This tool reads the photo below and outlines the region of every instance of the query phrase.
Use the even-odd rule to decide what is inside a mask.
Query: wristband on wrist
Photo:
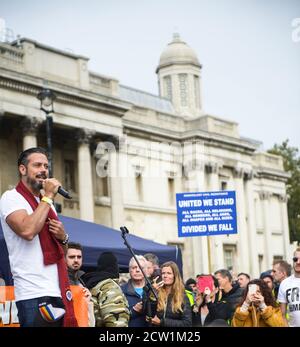
[[[65,237],[63,240],[59,240],[60,243],[64,245],[68,244],[69,238],[69,236],[66,232]]]
[[[53,202],[53,200],[45,196],[43,196],[41,200],[41,201],[45,202],[51,206],[52,206]]]

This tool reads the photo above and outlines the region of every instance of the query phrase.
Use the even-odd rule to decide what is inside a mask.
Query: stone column
[[[254,213],[255,213],[254,201],[253,178],[253,171],[246,173],[245,178],[245,184],[246,206],[247,223],[248,233],[249,256],[249,269],[251,277],[258,278],[260,274],[259,273],[258,253],[257,253],[255,244],[256,240],[256,228],[255,217]]]
[[[281,210],[282,230],[283,243],[284,251],[284,259],[288,259],[290,255],[289,252],[290,239],[289,234],[288,212],[287,209],[287,198],[286,194],[281,194],[283,195],[279,195],[279,201],[281,206]]]
[[[89,146],[91,139],[94,134],[94,132],[84,129],[80,129],[77,134],[78,144],[78,163],[79,185],[79,198],[80,214],[80,218],[87,221],[94,222],[94,201],[92,180],[91,161],[91,156]]]
[[[28,117],[26,117],[22,120],[21,125],[23,132],[23,150],[25,150],[32,147],[37,147],[37,133],[40,123],[37,118],[33,117],[32,118]]]
[[[222,239],[222,235],[216,235],[207,237],[207,242],[210,249],[210,255],[211,271],[213,272],[223,267],[224,258],[223,249]],[[219,171],[220,167],[221,167],[219,163],[212,163],[210,162],[206,164],[206,171],[208,175],[208,186],[207,190],[211,192],[220,190],[219,183]]]
[[[249,273],[249,253],[248,244],[247,225],[245,211],[245,202],[244,179],[244,168],[234,168],[234,173],[236,193],[237,220],[238,236],[238,259],[239,269],[235,269],[238,271],[240,270]]]
[[[122,185],[121,172],[120,167],[121,169],[121,163],[122,155],[119,150],[119,146],[118,139],[114,138],[113,141],[114,148],[109,152],[109,165],[108,163],[109,168],[108,172],[109,176],[110,196],[111,208],[111,213],[112,227],[119,230],[120,226],[124,225],[124,209],[123,198]]]
[[[269,268],[271,267],[273,262],[271,246],[271,229],[270,222],[269,222],[271,217],[269,211],[270,213],[270,206],[269,202],[271,195],[271,193],[266,191],[261,191],[259,194],[260,200],[262,200],[263,208],[264,228],[265,253],[266,259],[266,267]]]

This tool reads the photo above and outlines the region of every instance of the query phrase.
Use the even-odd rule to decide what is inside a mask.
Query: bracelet
[[[63,240],[59,240],[61,244],[66,245],[68,242],[69,240],[69,236],[66,232],[65,237]]]
[[[52,206],[53,202],[53,200],[45,196],[43,196],[41,200],[41,201],[45,202],[51,206]]]

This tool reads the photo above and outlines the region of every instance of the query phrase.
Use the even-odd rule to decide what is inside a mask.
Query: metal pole
[[[208,258],[208,266],[209,274],[213,273],[212,272],[211,263],[211,255],[210,240],[210,236],[207,236],[207,242]]]
[[[53,170],[52,151],[52,131],[53,119],[51,115],[50,116],[48,112],[46,112],[46,128],[47,146],[48,155],[49,173],[49,178],[53,177]]]

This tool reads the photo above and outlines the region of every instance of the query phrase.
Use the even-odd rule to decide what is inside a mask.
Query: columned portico
[[[23,132],[23,150],[25,150],[32,147],[37,147],[37,133],[40,123],[35,117],[31,118],[30,117],[26,117],[26,118],[22,120],[21,125]]]
[[[94,201],[92,180],[91,163],[91,157],[90,153],[89,144],[94,133],[91,131],[83,129],[78,131],[77,135],[78,143],[78,164],[79,186],[79,195],[80,217],[81,219],[92,222],[94,221]]]

